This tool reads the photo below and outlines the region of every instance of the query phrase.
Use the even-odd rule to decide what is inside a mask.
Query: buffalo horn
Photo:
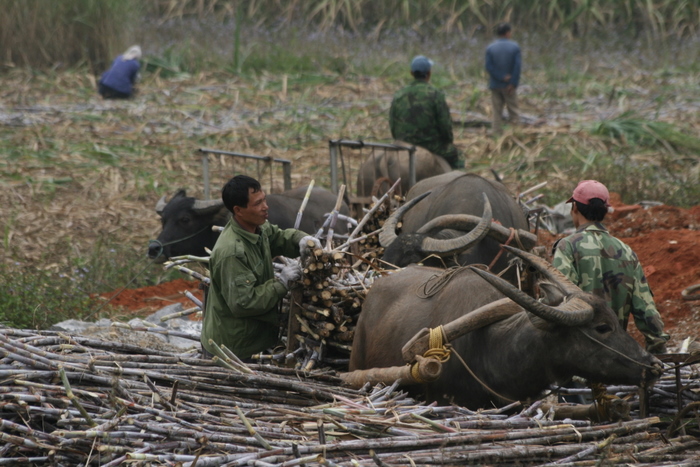
[[[406,203],[394,212],[385,222],[379,234],[380,245],[385,248],[393,242],[397,238],[396,227],[403,217],[405,213],[421,200],[431,193],[427,192],[413,199]]]
[[[165,196],[164,194],[157,202],[155,208],[156,213],[160,215],[162,215],[163,211],[166,205]]]
[[[461,253],[476,244],[484,238],[488,232],[491,224],[492,214],[492,210],[487,195],[483,192],[484,206],[482,217],[476,227],[472,230],[459,237],[450,239],[438,239],[426,236],[423,240],[421,246],[424,254],[436,254],[440,256],[444,256]]]
[[[220,199],[214,199],[212,200],[195,200],[194,204],[192,209],[198,214],[203,214],[211,210],[221,208],[223,205],[223,201]]]
[[[594,311],[592,306],[585,301],[579,296],[582,292],[578,288],[578,295],[568,295],[564,303],[557,307],[552,307],[538,301],[520,290],[508,282],[499,277],[474,267],[469,268],[479,275],[505,295],[528,311],[546,320],[556,324],[568,326],[577,326],[586,323],[592,319]],[[534,258],[537,256],[521,251],[516,255],[530,262]],[[513,252],[514,248],[505,247],[510,251]],[[538,265],[533,264],[533,266],[539,269]]]
[[[467,214],[447,214],[436,218],[430,221],[420,228],[416,233],[428,234],[432,230],[439,228],[444,229],[462,230],[464,231],[473,229],[481,221],[481,217]],[[491,223],[489,230],[487,235],[502,243],[507,242],[511,234],[510,229],[505,227],[501,224]],[[521,229],[517,229],[517,234],[523,247],[527,250],[531,250],[537,244],[537,236],[528,231]]]
[[[512,246],[504,245],[503,248],[514,255],[526,260],[549,280],[556,285],[561,288],[565,295],[569,296],[581,293],[583,291],[566,276],[544,259],[534,254],[525,252]]]

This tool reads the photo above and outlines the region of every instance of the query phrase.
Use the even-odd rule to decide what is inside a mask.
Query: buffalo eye
[[[601,324],[595,327],[595,331],[600,334],[604,334],[608,333],[612,331],[612,327],[608,324]]]
[[[189,216],[182,216],[179,221],[181,225],[186,225],[190,224],[191,220],[191,217]]]

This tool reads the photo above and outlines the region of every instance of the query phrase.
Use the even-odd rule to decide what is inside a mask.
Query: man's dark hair
[[[233,212],[234,205],[235,206],[246,208],[249,200],[249,192],[252,187],[254,193],[261,190],[261,184],[255,179],[245,175],[237,175],[227,182],[222,191],[222,200],[225,206],[229,211]]]
[[[503,23],[499,23],[496,28],[496,33],[498,36],[502,36],[506,35],[510,30],[511,32],[511,26],[509,23],[505,22]]]
[[[592,198],[587,205],[574,200],[576,204],[578,211],[588,220],[594,222],[601,222],[605,217],[608,211],[608,209],[603,200],[598,198]]]
[[[425,80],[430,72],[431,71],[426,72],[420,71],[413,71],[412,74],[415,79],[424,80]]]

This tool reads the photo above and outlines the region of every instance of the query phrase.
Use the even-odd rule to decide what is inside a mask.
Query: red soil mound
[[[178,279],[173,281],[136,289],[126,289],[120,292],[118,290],[100,295],[100,297],[110,300],[109,307],[117,308],[137,315],[148,314],[170,305],[177,303],[182,303],[184,308],[189,308],[195,306],[193,302],[183,294],[186,291],[190,291],[197,299],[202,300],[203,293],[198,287],[199,281]]]

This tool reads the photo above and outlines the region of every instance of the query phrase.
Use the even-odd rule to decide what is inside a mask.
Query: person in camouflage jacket
[[[411,73],[414,78],[413,82],[395,93],[391,106],[389,120],[391,132],[394,139],[399,140],[422,147],[434,154],[442,157],[449,163],[452,168],[464,168],[464,160],[453,143],[452,121],[449,108],[446,102],[444,92],[433,87],[429,82],[431,75],[432,61],[423,56],[416,56],[411,63]]]
[[[554,247],[553,265],[583,290],[604,298],[618,316],[621,325],[625,330],[631,313],[638,329],[645,337],[647,350],[653,353],[664,353],[666,343],[670,337],[664,330],[664,324],[656,308],[650,288],[640,263],[636,255],[628,245],[611,235],[602,223],[609,206],[609,192],[603,184],[592,180],[586,180],[579,183],[572,196],[568,201],[572,203],[572,217],[577,231],[557,242]]]

